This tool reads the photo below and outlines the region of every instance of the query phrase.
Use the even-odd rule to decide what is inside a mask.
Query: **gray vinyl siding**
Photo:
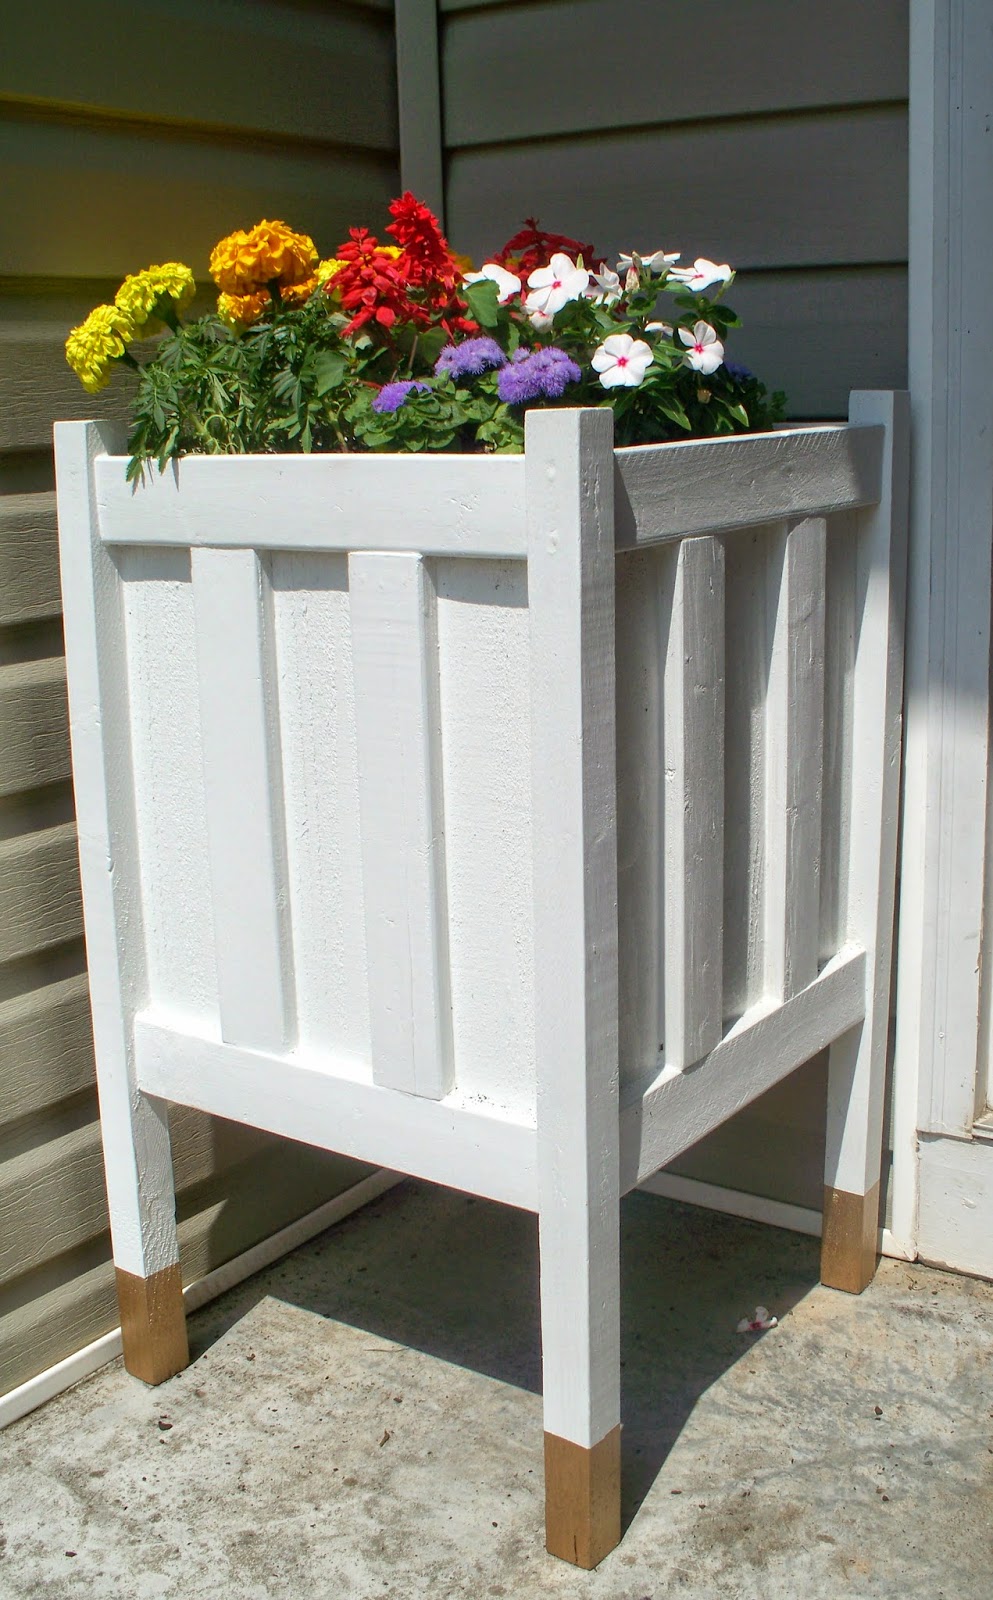
[[[740,273],[731,297],[745,324],[728,352],[786,391],[793,417],[843,416],[850,388],[906,386],[908,0],[748,0],[702,0],[694,6],[671,0],[556,0],[508,4],[442,0],[441,59],[446,158],[446,221],[455,247],[482,259],[533,213],[550,229],[590,240],[610,259],[621,249],[663,247],[732,263]]]
[[[391,5],[320,0],[144,0],[38,0],[6,25],[0,59],[0,158],[5,201],[0,210],[0,1394],[18,1385],[116,1325],[94,1078],[67,729],[51,442],[55,418],[126,415],[126,381],[93,398],[85,394],[63,361],[66,331],[114,292],[122,276],[154,261],[185,260],[206,285],[208,251],[221,234],[268,215],[309,233],[328,255],[354,221],[377,225],[399,182]],[[367,1168],[185,1110],[173,1116],[183,1277],[191,1281],[357,1181]]]

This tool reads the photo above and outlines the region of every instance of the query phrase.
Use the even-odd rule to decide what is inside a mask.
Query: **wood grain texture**
[[[61,614],[61,604],[54,492],[10,494],[0,498],[0,626],[54,618]]]
[[[82,914],[75,824],[69,822],[0,842],[0,961],[11,961],[78,937],[82,931]]]
[[[700,255],[744,269],[901,262],[906,260],[907,216],[906,186],[907,114],[902,106],[851,110],[845,116],[816,112],[784,118],[742,120],[731,129],[721,122],[648,130],[634,129],[451,151],[448,159],[447,218],[452,245],[483,261],[520,227],[522,202],[548,227],[591,242],[610,259],[631,247],[682,250],[689,261]],[[679,172],[679,182],[667,192],[663,238],[646,239],[643,235],[661,173]]]
[[[84,109],[108,117],[134,116],[148,122],[185,123],[244,130],[257,135],[329,141],[390,151],[396,148],[393,53],[389,14],[331,2],[302,12],[288,5],[241,0],[206,7],[192,0],[150,0],[137,11],[124,0],[92,0],[85,12],[71,0],[42,0],[30,19],[14,20],[6,32],[0,75],[0,98],[65,112]],[[45,37],[46,49],[37,49],[38,35]]]
[[[548,1553],[585,1570],[594,1569],[621,1540],[621,1429],[619,1424],[592,1448],[585,1448],[546,1431],[544,1437],[545,1503],[545,1540]]]
[[[68,778],[71,773],[64,660],[60,657],[44,658],[0,666],[0,796],[10,796]]]
[[[347,551],[356,547],[360,529],[375,529],[374,539],[364,532],[360,539],[378,550],[482,558],[524,557],[526,550],[524,527],[524,461],[519,457],[416,455],[369,456],[328,454],[277,458],[244,456],[191,457],[147,479],[136,493],[125,479],[126,459],[115,455],[98,459],[95,466],[101,535],[105,542],[277,550]],[[404,505],[404,518],[396,517],[396,506]]]
[[[119,1268],[115,1272],[125,1366],[130,1373],[150,1385],[158,1385],[184,1369],[189,1364],[189,1350],[179,1262],[146,1278],[139,1278]]]
[[[750,0],[746,14],[738,0],[711,0],[706,13],[707,26],[736,70],[715,75],[704,98],[692,73],[667,73],[663,87],[653,73],[630,73],[631,39],[646,53],[671,62],[691,60],[699,44],[699,18],[677,6],[654,0],[626,0],[624,29],[615,27],[616,0],[571,0],[565,13],[558,2],[469,9],[443,0],[442,56],[445,136],[450,151],[463,146],[615,129],[621,123],[630,127],[830,107],[841,108],[907,98],[907,6],[900,0],[881,0],[868,9],[861,0],[835,0],[829,8],[808,0]],[[543,54],[529,47],[541,36],[555,37],[559,69],[549,74]],[[858,40],[858,49],[843,48],[842,40]]]
[[[683,1069],[704,1056],[721,1038],[723,1014],[724,752],[724,550],[717,538],[697,537],[680,542],[673,572],[663,689],[663,741],[664,1057],[667,1066]]]
[[[435,592],[422,559],[414,554],[352,554],[348,561],[367,959],[368,963],[374,1083],[439,1100],[453,1086],[453,1051]]]
[[[855,1194],[824,1186],[820,1268],[821,1282],[826,1286],[857,1295],[869,1285],[875,1273],[878,1255],[879,1211],[880,1186],[878,1180],[866,1194]]]
[[[0,1108],[0,1130],[23,1117],[34,1116],[92,1087],[95,1081],[87,977],[82,973],[31,989],[0,1004],[0,1058],[4,1063],[4,1088]]]

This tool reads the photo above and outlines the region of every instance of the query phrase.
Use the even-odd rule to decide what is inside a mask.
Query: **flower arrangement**
[[[187,453],[444,450],[510,452],[523,450],[524,414],[532,405],[612,406],[618,445],[766,429],[783,415],[784,397],[724,357],[727,335],[740,321],[722,298],[735,276],[730,266],[701,258],[681,268],[678,253],[631,251],[610,268],[587,243],[541,230],[533,218],[478,270],[453,252],[429,209],[408,192],[390,204],[389,245],[359,227],[324,260],[311,239],[276,220],[222,238],[210,256],[210,273],[220,292],[215,312],[184,322],[195,288],[192,271],[180,263],[157,265],[125,279],[112,305],[99,306],[67,338],[66,358],[89,393],[104,388],[119,363],[138,371],[128,477]],[[155,346],[135,347],[154,334]]]

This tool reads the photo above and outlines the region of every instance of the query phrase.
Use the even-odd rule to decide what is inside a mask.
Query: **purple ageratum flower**
[[[522,404],[539,399],[561,397],[569,383],[579,382],[582,376],[580,368],[564,351],[555,346],[526,352],[516,351],[511,364],[504,367],[498,379],[498,396],[506,404]]]
[[[497,342],[488,336],[480,336],[467,339],[457,345],[449,345],[442,350],[435,364],[435,374],[449,373],[454,380],[469,376],[478,376],[487,370],[501,368],[506,364],[507,357]]]
[[[422,382],[411,380],[402,380],[385,384],[372,401],[372,410],[381,413],[395,413],[404,404],[410,392],[430,392],[430,386]]]
[[[737,381],[745,381],[753,378],[754,374],[746,367],[737,363],[725,361],[724,365],[726,374],[733,379]]]

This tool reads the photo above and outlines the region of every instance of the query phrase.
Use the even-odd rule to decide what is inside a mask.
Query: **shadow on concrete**
[[[267,1295],[536,1394],[541,1390],[537,1226],[533,1215],[426,1184],[409,1181],[197,1314],[190,1326],[194,1360]],[[754,1347],[756,1336],[736,1333],[737,1322],[761,1303],[781,1318],[818,1283],[818,1241],[636,1192],[622,1202],[622,1386],[624,1527],[633,1520],[702,1393]]]

